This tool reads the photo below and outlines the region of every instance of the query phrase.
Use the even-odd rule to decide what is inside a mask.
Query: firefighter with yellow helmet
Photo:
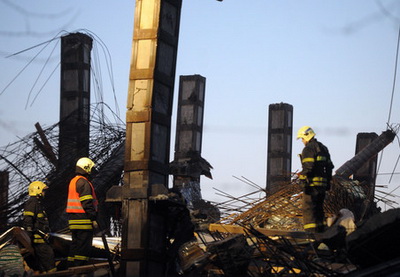
[[[300,172],[299,177],[304,187],[303,196],[303,222],[305,231],[314,232],[323,232],[325,227],[323,205],[326,192],[330,187],[330,182],[332,178],[332,170],[334,166],[331,160],[328,148],[316,139],[314,130],[308,126],[303,126],[298,130],[297,139],[301,139],[304,145],[304,146],[301,156],[302,171]]]
[[[46,184],[40,181],[35,181],[29,184],[28,190],[29,198],[24,206],[23,217],[23,226],[30,236],[35,253],[36,265],[32,265],[33,269],[42,272],[52,272],[56,271],[54,252],[51,246],[48,244],[47,237],[50,231],[48,219],[43,206],[42,201],[45,195],[45,191],[49,188]]]
[[[72,235],[72,242],[70,248],[70,252],[68,258],[69,266],[78,266],[85,265],[89,259],[91,250],[94,231],[98,226],[96,221],[97,213],[97,203],[98,203],[94,187],[89,179],[95,164],[92,160],[86,157],[83,157],[78,160],[76,164],[76,176],[71,180],[69,184],[67,206],[66,210],[69,220],[69,225]]]

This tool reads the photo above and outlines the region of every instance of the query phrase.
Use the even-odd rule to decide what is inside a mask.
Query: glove
[[[97,231],[99,230],[99,226],[97,222],[98,221],[93,220],[92,223],[93,228],[96,232]]]
[[[48,243],[49,243],[50,234],[41,230],[37,230],[36,232]]]
[[[101,231],[99,226],[97,222],[98,221],[93,220],[95,221],[92,221],[93,231],[95,236],[101,236]]]

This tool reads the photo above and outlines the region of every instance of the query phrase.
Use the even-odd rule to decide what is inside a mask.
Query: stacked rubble
[[[64,168],[57,168],[57,164],[43,150],[37,142],[46,138],[48,146],[51,146],[51,152],[57,158],[58,150],[58,130],[59,122],[42,130],[34,132],[11,144],[5,146],[0,149],[0,170],[9,172],[9,194],[7,202],[0,206],[4,218],[0,218],[0,231],[4,232],[10,226],[18,225],[21,218],[23,206],[28,196],[27,187],[30,182],[37,180],[46,182],[50,188],[45,201],[46,211],[52,224],[52,230],[57,231],[65,227],[64,219],[62,215],[66,201],[66,192],[68,183],[70,179],[70,172]],[[123,150],[125,134],[124,124],[111,123],[106,114],[105,107],[99,103],[91,107],[91,115],[90,157],[95,161],[99,174],[94,176],[94,182],[99,198],[104,198],[109,187],[120,183],[123,169]],[[65,193],[61,193],[64,187]]]

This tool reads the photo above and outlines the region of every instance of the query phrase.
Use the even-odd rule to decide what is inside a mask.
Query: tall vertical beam
[[[61,71],[60,106],[59,153],[58,168],[71,168],[75,163],[77,159],[83,156],[88,156],[89,152],[89,137],[90,95],[90,69],[92,42],[92,38],[84,34],[78,33],[72,33],[61,38]]]
[[[190,153],[194,152],[200,155],[202,147],[202,131],[203,127],[205,90],[206,79],[200,75],[190,75],[186,76],[180,76],[180,81],[178,103],[177,125],[176,130],[175,155],[175,159],[187,158]]]
[[[65,216],[65,206],[68,190],[68,182],[74,173],[76,161],[81,157],[89,155],[90,101],[90,71],[92,40],[90,36],[80,33],[71,33],[61,38],[61,60],[60,83],[60,110],[59,131],[58,154],[58,161],[52,157],[52,161],[56,163],[58,172],[56,178],[49,184],[49,188],[44,203],[49,219],[51,229],[55,231],[65,228],[66,221]],[[65,205],[60,205],[54,206],[54,203],[62,203]],[[36,140],[38,146],[42,143]],[[45,148],[45,153],[50,154]]]
[[[376,155],[365,162],[365,164],[360,167],[354,174],[352,178],[361,182],[365,182],[364,188],[371,201],[373,200],[374,196],[376,176],[377,162],[378,156]],[[375,133],[358,133],[356,143],[356,150],[355,154],[359,153],[363,149],[379,136]]]
[[[293,106],[289,104],[280,103],[278,104],[273,104],[269,105],[268,139],[267,171],[267,184],[266,188],[268,196],[269,195],[273,194],[285,185],[289,184],[291,179],[291,167],[292,145],[292,134],[293,128],[292,124],[293,120]]]
[[[124,171],[124,186],[122,190],[122,231],[121,276],[163,276],[165,268],[165,220],[148,199],[160,185],[168,188],[168,171],[171,117],[180,19],[182,0],[136,0],[134,30],[126,116],[126,141]]]
[[[0,223],[1,221],[3,226],[0,228],[5,228],[8,222],[7,221],[8,216],[7,215],[8,209],[6,208],[8,205],[8,201],[9,181],[9,172],[7,171],[0,171]]]
[[[360,220],[366,217],[371,216],[374,212],[374,205],[376,205],[374,201],[376,176],[377,162],[378,156],[376,155],[367,160],[361,167],[357,169],[353,175],[353,179],[359,181],[361,186],[365,193],[366,197],[366,201],[358,202],[354,203],[355,207],[362,212],[355,213],[356,220]],[[359,153],[375,140],[379,136],[375,133],[357,133],[356,148],[355,153],[356,155]]]
[[[188,204],[201,199],[200,176],[205,173],[211,176],[209,172],[211,166],[201,157],[204,110],[205,90],[206,78],[199,75],[189,75],[187,76],[180,76],[179,94],[178,101],[177,118],[174,161],[171,164],[171,172],[174,177],[174,182],[173,186],[181,191]]]

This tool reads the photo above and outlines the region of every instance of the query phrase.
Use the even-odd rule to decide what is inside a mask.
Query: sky
[[[336,169],[354,156],[357,132],[374,132],[380,135],[389,126],[396,126],[400,123],[399,92],[397,85],[397,54],[400,20],[400,2],[395,0],[283,0],[279,1],[257,0],[240,1],[236,0],[183,0],[180,27],[171,137],[171,161],[173,156],[179,75],[199,74],[206,78],[206,91],[202,155],[213,167],[213,180],[201,177],[203,199],[215,201],[227,200],[218,194],[218,190],[234,196],[240,196],[254,189],[238,179],[244,177],[264,188],[266,183],[268,105],[282,102],[291,104],[294,110],[293,127],[294,134],[292,171],[301,170],[301,164],[297,157],[304,146],[294,138],[297,131],[303,124],[313,127],[319,140],[329,148]],[[34,124],[39,121],[44,128],[59,121],[59,41],[53,39],[71,32],[83,32],[91,35],[96,39],[93,54],[96,58],[98,83],[91,101],[98,101],[101,97],[125,121],[125,116],[131,54],[135,1],[77,0],[64,1],[56,0],[0,0],[0,147],[35,131]],[[400,154],[397,137],[379,156],[378,184],[383,192],[400,195],[400,176],[387,174],[400,171],[395,164]],[[388,196],[391,201],[400,202],[399,196]]]

